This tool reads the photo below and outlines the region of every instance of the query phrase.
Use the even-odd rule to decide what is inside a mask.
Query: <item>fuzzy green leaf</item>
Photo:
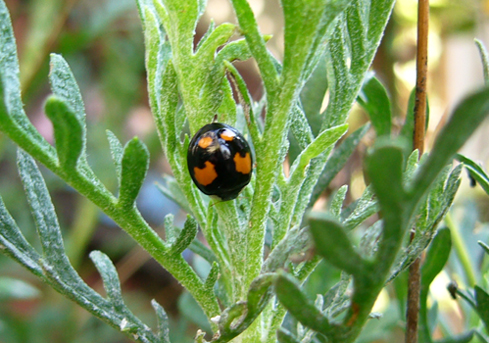
[[[165,311],[161,305],[153,299],[151,302],[157,316],[158,326],[158,336],[160,340],[159,343],[170,343],[169,332],[169,324],[168,317]]]
[[[0,245],[3,249],[1,251],[15,260],[30,271],[36,276],[41,277],[43,274],[42,268],[39,264],[41,257],[33,247],[29,244],[6,208],[2,198],[0,196]]]
[[[480,318],[483,322],[486,329],[487,331],[489,328],[489,296],[483,289],[478,286],[473,287],[475,291],[476,309],[476,310]]]
[[[284,79],[290,73],[302,73],[301,69],[305,67],[305,62],[311,53],[310,48],[313,42],[318,29],[321,25],[324,11],[331,8],[331,3],[325,4],[324,1],[316,0],[309,1],[303,0],[281,0],[284,16],[285,25],[284,32],[285,47],[284,51],[283,70]]]
[[[457,154],[456,159],[463,163],[470,174],[479,184],[489,196],[489,177],[482,167],[477,163],[471,159],[461,154]]]
[[[66,101],[68,106],[70,107],[80,123],[83,130],[82,138],[84,145],[86,140],[85,119],[85,112],[83,100],[79,88],[73,75],[67,63],[60,54],[50,54],[50,70],[49,77],[51,85],[51,88],[55,96]]]
[[[300,97],[303,110],[313,134],[317,135],[321,127],[322,116],[321,115],[321,109],[327,88],[328,88],[328,83],[326,71],[326,64],[324,59],[320,59],[315,69],[303,88]],[[290,128],[294,128],[293,124]]]
[[[197,234],[198,230],[197,223],[193,217],[187,215],[187,219],[185,223],[183,228],[178,237],[172,245],[171,248],[171,254],[180,254],[186,249],[187,249],[192,242],[195,238]]]
[[[391,129],[391,105],[389,97],[386,90],[380,81],[372,74],[366,76],[361,90],[357,99],[358,103],[366,110],[375,129],[377,136],[390,135]]]
[[[296,159],[299,154],[314,140],[314,136],[305,114],[299,104],[296,104],[293,108],[291,112],[291,117],[290,132],[288,138],[290,144],[288,152],[289,163],[293,163]]]
[[[299,229],[301,228],[297,226],[288,231],[285,236],[273,249],[263,264],[262,268],[262,272],[274,272],[279,268],[283,267],[286,262],[291,255],[304,251],[310,243],[310,238],[306,228]]]
[[[78,276],[71,266],[65,254],[63,241],[60,230],[54,207],[44,181],[33,159],[19,148],[17,156],[19,172],[24,186],[27,197],[36,225],[41,242],[43,253],[43,257],[49,265],[55,266],[60,270],[64,270],[65,276],[69,275],[72,280],[77,280]]]
[[[245,329],[245,325],[243,325],[243,321],[246,320],[246,314],[247,310],[245,302],[239,302],[222,311],[219,323],[219,330],[221,334],[220,339],[223,342],[227,342],[238,335]]]
[[[361,87],[362,82],[379,44],[390,13],[394,4],[394,0],[383,1],[353,0],[345,11],[339,16],[333,33],[328,42],[325,55],[327,64],[329,89],[330,95],[328,107],[324,114],[323,129],[344,122],[353,103]]]
[[[475,39],[475,42],[480,54],[483,69],[484,79],[486,84],[489,83],[489,56],[487,50],[481,40]]]
[[[123,316],[113,311],[111,305],[83,281],[72,267],[64,251],[63,242],[55,212],[50,197],[43,179],[33,159],[19,149],[18,154],[18,164],[21,177],[36,225],[43,250],[43,258],[39,260],[42,264],[43,272],[41,277],[59,292],[73,300],[86,309],[106,322],[128,334],[134,333],[141,337],[141,341],[156,342],[152,332],[125,308]],[[130,328],[130,332],[121,327],[123,323],[127,323],[124,328]]]
[[[402,184],[402,151],[399,147],[391,146],[385,146],[376,149],[367,159],[366,164],[366,169],[372,183],[373,188],[380,204],[382,216],[384,220],[384,236],[383,241],[388,242],[395,236],[403,235],[401,230],[403,218],[401,217],[404,211],[403,209],[405,194]]]
[[[118,180],[120,184],[121,177],[122,165],[122,161],[124,150],[124,149],[122,145],[114,133],[109,130],[106,130],[107,138],[109,143],[112,159],[114,163]]]
[[[144,181],[149,164],[149,153],[144,143],[136,137],[129,141],[124,148],[124,152],[121,163],[121,176],[118,205],[124,208],[133,206],[140,189]]]
[[[63,98],[59,98],[55,96],[51,96],[46,102],[45,107],[46,114],[53,124],[57,152],[61,168],[68,174],[76,168],[79,160],[84,148],[84,129],[82,123],[74,111]]]
[[[378,220],[372,225],[366,229],[361,239],[360,243],[361,253],[362,257],[367,258],[374,256],[377,250],[379,241],[381,239],[382,231],[382,221]]]
[[[258,26],[250,5],[246,0],[231,0],[232,4],[237,17],[240,28],[245,37],[251,52],[257,63],[263,80],[264,86],[268,95],[273,97],[276,93],[278,89],[278,72],[273,62],[273,58],[269,53],[265,45],[265,38],[260,34]]]
[[[448,260],[451,249],[451,241],[450,230],[447,228],[441,228],[434,238],[427,252],[421,271],[421,281],[420,304],[420,335],[425,338],[422,340],[427,342],[431,341],[431,331],[428,322],[428,316],[427,301],[430,285],[434,279],[442,270]]]
[[[414,87],[410,94],[406,111],[406,115],[405,119],[404,124],[401,129],[400,136],[405,138],[406,141],[409,142],[411,150],[412,150],[412,145],[414,125],[414,114],[415,98],[416,90]],[[428,112],[428,108],[427,106],[427,110]]]
[[[224,23],[217,26],[200,45],[199,49],[197,50],[195,58],[199,60],[199,62],[202,65],[214,59],[217,49],[228,41],[233,34],[235,30],[235,26],[230,23]],[[240,44],[234,43],[235,47]],[[237,51],[231,48],[234,52],[238,52]],[[227,52],[223,53],[227,55]]]
[[[307,166],[311,160],[316,157],[323,152],[330,146],[339,140],[346,132],[348,128],[348,124],[344,124],[322,131],[315,139],[315,140],[304,149],[297,158],[291,168],[291,174],[297,171],[296,170],[300,173],[304,173]]]
[[[333,152],[326,164],[315,186],[308,206],[312,207],[322,193],[329,185],[332,180],[344,166],[370,127],[368,124],[363,126],[348,136],[344,140]]]
[[[363,268],[365,264],[360,255],[355,251],[351,242],[347,235],[343,226],[328,215],[320,212],[312,212],[308,218],[310,230],[315,244],[316,252],[325,258],[334,265],[350,274],[357,275],[367,272]]]
[[[151,108],[155,114],[159,109],[159,100],[157,97],[161,90],[162,76],[164,73],[169,60],[171,56],[171,48],[167,38],[166,34],[154,7],[152,0],[138,0],[137,3],[141,19],[143,23],[144,31],[146,54],[146,65],[148,84]]]
[[[219,267],[218,263],[215,261],[211,263],[211,269],[208,274],[204,284],[204,288],[209,292],[213,292],[214,287],[219,277]]]
[[[125,307],[122,295],[119,278],[115,267],[108,257],[108,256],[99,251],[92,251],[89,256],[95,265],[102,278],[105,291],[109,300],[112,304],[114,306],[114,310],[120,313],[124,313]]]
[[[388,273],[400,247],[404,236],[406,232],[409,218],[414,208],[414,204],[405,202],[406,195],[402,183],[402,167],[403,161],[402,147],[398,146],[387,146],[376,148],[372,154],[366,159],[366,170],[380,206],[380,214],[383,220],[383,234],[375,256],[376,261],[375,268],[383,273]]]
[[[21,87],[19,79],[19,68],[17,54],[17,49],[10,18],[7,7],[4,1],[0,1],[0,74],[3,93],[2,100],[5,105],[7,111],[17,123],[26,128],[28,121],[23,109],[20,91]],[[29,129],[33,127],[29,124]]]
[[[233,64],[227,61],[223,61],[226,68],[231,74],[233,78],[231,80],[234,85],[237,89],[237,95],[240,100],[241,106],[237,109],[241,109],[243,113],[241,117],[243,117],[248,113],[249,118],[246,119],[248,125],[248,129],[250,133],[252,142],[258,142],[261,140],[260,129],[260,118],[255,115],[255,107],[254,109],[252,98],[249,92],[246,84],[244,80],[239,72]],[[232,106],[235,110],[236,113],[236,107],[234,98],[231,97]],[[224,81],[225,84],[229,86],[228,82]]]
[[[426,198],[421,204],[416,215],[416,220],[413,225],[416,229],[416,234],[413,240],[401,255],[398,264],[394,269],[393,274],[389,277],[391,279],[404,270],[423,252],[431,241],[436,231],[438,225],[445,216],[451,206],[460,183],[460,175],[463,165],[459,165],[450,172],[451,167],[447,166],[432,186]]]
[[[189,249],[196,254],[200,255],[203,258],[211,265],[215,262],[217,262],[217,259],[213,251],[207,247],[204,243],[197,239],[194,239],[191,244],[190,243]]]
[[[26,300],[36,298],[40,296],[41,292],[37,288],[26,282],[21,280],[2,276],[0,279],[0,301],[4,302],[11,300]]]
[[[331,201],[330,209],[329,210],[332,216],[338,220],[340,219],[340,216],[343,205],[348,189],[348,185],[343,185],[338,190]]]
[[[352,230],[374,214],[378,212],[379,207],[373,193],[372,192],[371,187],[367,187],[361,197],[354,203],[354,208],[349,208],[341,213],[344,219],[345,214],[349,213],[348,215],[342,222],[347,232]]]
[[[19,79],[19,68],[17,54],[17,49],[8,10],[4,1],[0,1],[0,130],[30,153],[34,153],[43,159],[43,163],[49,166],[56,166],[56,154],[54,148],[44,139],[30,122],[27,117],[24,111],[21,96],[21,87]]]
[[[350,298],[347,293],[349,284],[350,284],[353,277],[345,272],[342,272],[340,281],[330,288],[323,298],[323,313],[329,318],[335,317],[341,310],[346,308],[350,303]]]
[[[217,53],[216,62],[222,61],[226,61],[233,62],[237,60],[240,61],[245,61],[251,57],[250,49],[248,47],[248,43],[243,39],[239,39],[228,43]]]
[[[200,15],[200,10],[198,2],[196,0],[184,1],[170,1],[166,0],[161,3],[158,1],[153,1],[155,7],[163,23],[171,43],[173,49],[189,49],[193,50],[193,36],[197,20]]]
[[[489,254],[489,245],[488,245],[485,243],[481,241],[476,242],[482,247],[486,254]]]
[[[489,112],[489,87],[485,87],[480,90],[467,97],[458,105],[447,124],[443,128],[436,140],[429,156],[421,166],[408,192],[411,198],[418,198],[427,191],[431,184],[442,170],[446,166],[456,153],[485,118]]]
[[[329,333],[332,329],[331,325],[328,320],[314,304],[306,296],[300,289],[297,281],[287,274],[281,272],[275,280],[275,292],[280,302],[289,312],[293,316],[302,324],[313,329],[314,330],[325,334]]]
[[[262,274],[251,283],[247,298],[247,303],[248,311],[247,316],[251,318],[256,318],[263,309],[267,304],[272,295],[271,291],[271,287],[274,280],[276,276],[275,274]]]

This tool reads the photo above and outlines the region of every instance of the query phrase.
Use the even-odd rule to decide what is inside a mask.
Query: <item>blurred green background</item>
[[[161,150],[148,104],[144,63],[144,43],[135,0],[7,0],[18,45],[24,105],[31,121],[48,141],[53,142],[51,125],[43,112],[43,104],[50,91],[47,79],[49,54],[55,52],[63,55],[74,72],[84,98],[87,114],[89,163],[112,192],[118,191],[105,130],[110,129],[124,142],[137,134],[146,144],[151,154],[150,171],[138,200],[140,211],[156,231],[162,232],[163,217],[172,212],[181,222],[185,214],[156,189],[154,182],[162,182],[161,175],[170,171]],[[71,262],[90,286],[103,293],[101,280],[86,254],[95,249],[103,250],[116,263],[126,301],[131,309],[148,324],[154,326],[155,322],[150,300],[155,298],[170,315],[172,343],[191,342],[197,328],[208,327],[197,306],[172,277],[155,262],[109,219],[50,172],[42,169],[56,207]],[[482,67],[473,39],[478,38],[489,44],[489,1],[469,0],[432,0],[429,45],[429,80],[430,122],[427,137],[427,149],[451,110],[462,95],[483,84]],[[5,256],[0,254],[0,343],[89,342],[128,342],[125,337],[60,296]],[[489,198],[479,187],[471,188],[465,179],[457,196],[452,212],[454,226],[461,237],[461,249],[452,252],[448,265],[432,285],[430,301],[440,313],[436,337],[449,333],[457,334],[479,323],[476,315],[463,303],[451,300],[445,287],[453,279],[464,289],[473,286],[473,279],[486,290],[489,265],[476,241],[488,242]],[[399,0],[372,68],[391,94],[395,116],[394,125],[397,129],[402,122],[409,94],[415,82],[416,0]],[[358,342],[401,342],[403,338],[405,275],[401,275],[399,281],[388,285],[379,298],[375,310],[384,313],[383,318],[370,320]],[[0,193],[7,207],[30,242],[36,242],[37,237],[17,173],[15,161],[16,147],[0,132]],[[274,34],[268,45],[272,52],[280,59],[283,45],[282,20],[278,0],[252,0],[252,5],[263,33]],[[349,201],[359,197],[365,188],[362,167],[363,155],[374,138],[373,132],[366,137],[345,168],[330,185],[329,194],[344,184],[350,184]],[[206,13],[197,27],[196,43],[203,34],[212,18],[218,23],[235,20],[228,0],[209,0]],[[482,127],[464,148],[463,153],[480,162],[487,170],[489,159],[488,124]],[[338,271],[322,263],[306,285],[311,294],[324,293],[339,277]],[[237,63],[255,100],[262,95],[259,76],[253,61]],[[351,131],[365,123],[368,117],[355,106],[350,117]],[[459,256],[464,253],[469,256],[473,277],[461,267]],[[209,268],[200,258],[185,252],[197,270]],[[317,203],[316,208],[327,207],[327,194]]]

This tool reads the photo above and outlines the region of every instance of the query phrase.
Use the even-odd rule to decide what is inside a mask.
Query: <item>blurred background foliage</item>
[[[61,53],[69,63],[81,88],[87,111],[89,163],[109,189],[116,190],[115,171],[112,165],[105,130],[110,128],[123,142],[136,134],[147,144],[151,155],[150,171],[138,200],[141,212],[156,231],[161,231],[166,213],[174,213],[177,220],[183,221],[184,213],[157,190],[154,182],[162,182],[161,175],[170,172],[159,144],[148,104],[142,30],[134,0],[6,0],[12,19],[19,50],[23,98],[29,118],[48,141],[52,142],[52,126],[41,109],[48,94],[48,57],[50,52]],[[127,303],[139,317],[150,324],[154,321],[150,301],[154,297],[170,315],[172,343],[191,342],[197,328],[208,325],[194,300],[186,294],[173,278],[95,207],[47,171],[42,169],[63,229],[68,255],[82,277],[97,290],[103,293],[102,284],[87,254],[94,249],[102,250],[116,263]],[[479,38],[489,46],[489,0],[432,0],[429,45],[429,86],[430,120],[427,136],[428,146],[450,111],[462,95],[483,84],[481,63],[473,39]],[[89,342],[126,342],[127,338],[94,318],[52,290],[5,256],[0,255],[0,343]],[[484,289],[488,289],[489,261],[476,241],[489,242],[489,199],[479,186],[471,188],[466,176],[451,212],[449,225],[454,245],[448,264],[431,285],[429,313],[439,312],[434,338],[465,332],[467,328],[481,326],[479,319],[466,303],[452,300],[445,288],[450,281],[456,281],[461,289],[470,289],[476,283]],[[398,1],[372,68],[392,96],[395,129],[400,128],[415,80],[416,0]],[[401,275],[381,293],[375,308],[383,317],[369,321],[358,342],[399,342],[403,340],[406,285],[406,275]],[[30,242],[37,239],[15,165],[15,146],[0,133],[0,192],[8,208]],[[273,36],[267,46],[280,60],[283,44],[282,19],[278,0],[250,0],[262,31]],[[331,184],[328,192],[332,193],[344,184],[350,184],[347,202],[358,198],[365,188],[362,165],[365,151],[375,138],[373,133],[367,135],[344,169]],[[217,23],[235,20],[228,0],[209,0],[207,11],[197,29],[196,42],[205,31],[212,17]],[[489,143],[486,123],[464,147],[463,153],[480,163],[487,170],[489,159]],[[340,278],[339,272],[327,264],[321,264],[306,285],[309,294],[323,293]],[[252,60],[236,64],[256,100],[261,96],[260,78]],[[357,105],[351,113],[350,126],[352,132],[367,121],[367,117]],[[208,266],[189,252],[187,256],[198,271]],[[316,203],[316,208],[326,208],[329,193]]]

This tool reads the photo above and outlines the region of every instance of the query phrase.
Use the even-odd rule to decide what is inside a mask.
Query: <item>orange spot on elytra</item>
[[[217,173],[216,173],[214,164],[208,161],[205,162],[205,167],[203,168],[194,167],[194,172],[195,178],[200,185],[206,186],[212,183],[217,177]]]
[[[205,149],[210,146],[213,140],[212,137],[206,136],[208,137],[203,137],[199,140],[198,145],[203,149]]]
[[[243,157],[238,153],[235,154],[234,159],[236,170],[237,171],[243,174],[249,174],[251,171],[252,166],[251,165],[251,159],[250,154],[248,151],[244,157]]]
[[[224,130],[220,135],[220,137],[226,141],[233,141],[234,137],[235,137],[235,133],[230,130]]]

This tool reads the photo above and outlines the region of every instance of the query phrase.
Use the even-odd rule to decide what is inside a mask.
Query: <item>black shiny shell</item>
[[[224,201],[235,199],[241,191],[249,182],[251,178],[253,165],[253,157],[248,143],[240,132],[234,128],[228,125],[220,123],[212,123],[204,126],[194,135],[190,142],[187,154],[187,159],[188,169],[193,181],[202,192],[208,195],[217,197]]]

